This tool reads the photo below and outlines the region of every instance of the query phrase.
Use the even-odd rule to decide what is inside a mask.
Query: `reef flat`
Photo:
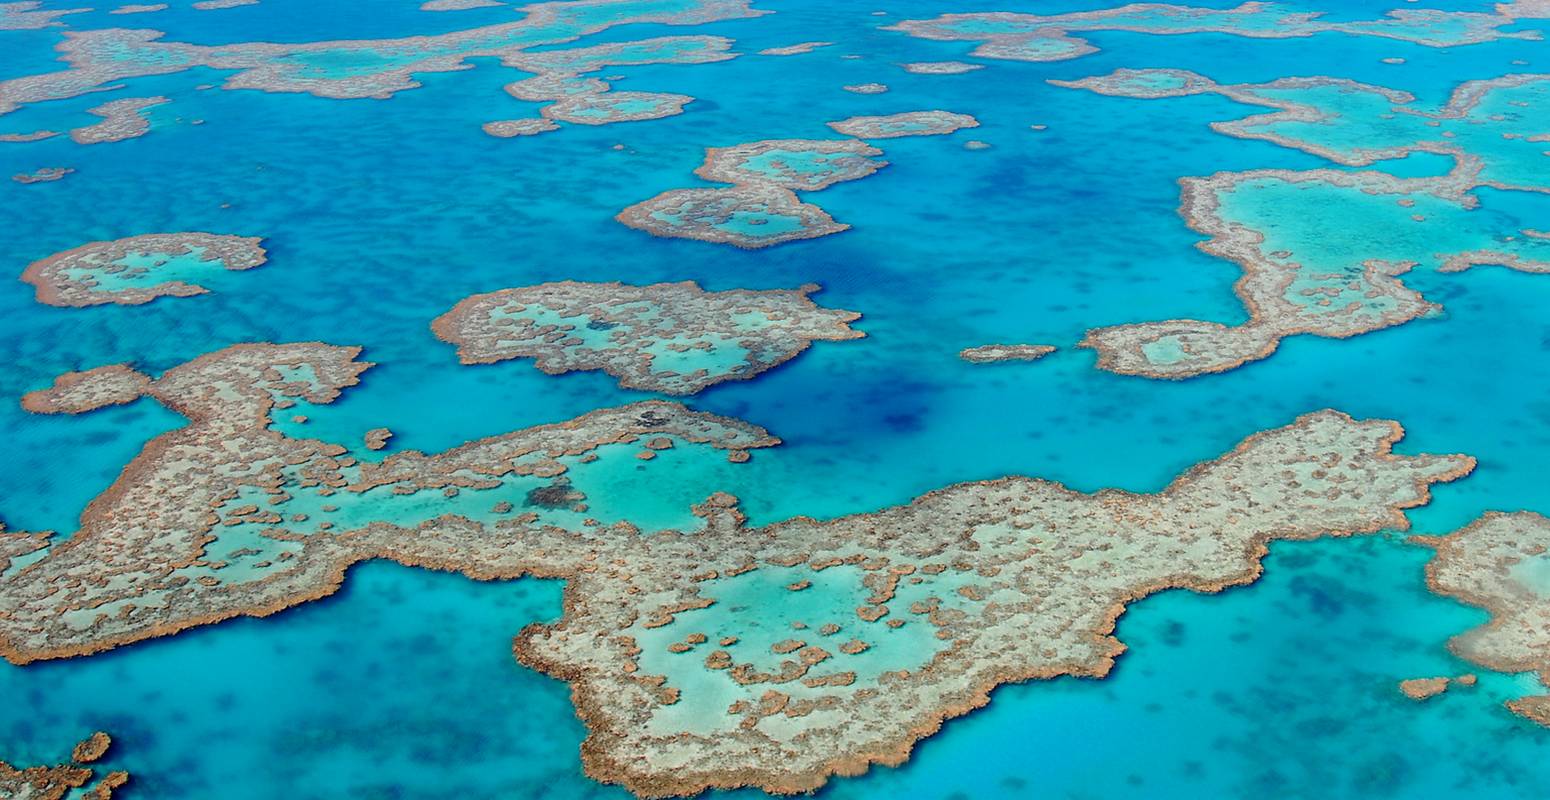
[[[497,0],[427,0],[418,7],[423,11],[438,12],[444,12],[468,10],[491,7],[496,7],[505,5]]]
[[[860,314],[818,307],[808,296],[820,288],[814,283],[792,290],[706,292],[693,282],[632,286],[619,283],[584,283],[565,281],[470,296],[433,322],[432,329],[438,337],[457,346],[459,359],[466,364],[490,363],[513,358],[534,358],[536,367],[549,374],[600,369],[620,379],[620,386],[675,395],[694,394],[717,382],[750,379],[797,356],[817,340],[842,341],[865,336],[849,326]]]
[[[50,388],[27,393],[21,400],[23,408],[33,413],[66,414],[84,413],[112,405],[120,405],[132,402],[144,395],[151,385],[151,379],[126,364],[99,366],[87,371],[68,373],[58,376]]]
[[[914,62],[902,64],[902,68],[906,71],[915,74],[944,75],[956,75],[983,69],[985,65],[954,61],[944,62]]]
[[[29,264],[20,279],[36,287],[37,301],[48,305],[83,307],[104,304],[139,305],[161,297],[189,297],[209,291],[194,281],[214,269],[240,271],[255,268],[267,262],[260,238],[194,232],[139,235],[118,240],[93,242]]]
[[[1183,179],[1182,213],[1192,229],[1211,237],[1198,245],[1203,251],[1235,262],[1245,272],[1234,288],[1251,317],[1236,327],[1208,321],[1174,320],[1128,324],[1090,330],[1080,345],[1098,350],[1100,369],[1155,378],[1184,378],[1228,370],[1272,354],[1283,337],[1298,334],[1343,338],[1395,326],[1440,310],[1398,279],[1419,264],[1448,273],[1479,265],[1496,265],[1526,272],[1550,272],[1550,242],[1521,234],[1522,222],[1501,230],[1502,216],[1474,212],[1478,199],[1464,191],[1478,173],[1466,166],[1446,177],[1405,179],[1374,172],[1262,170]]]
[[[58,19],[68,15],[90,12],[89,8],[63,9],[43,9],[40,0],[28,0],[21,2],[0,3],[0,30],[29,30],[60,26],[66,24]]]
[[[1431,47],[1451,47],[1507,39],[1539,39],[1539,32],[1507,30],[1521,20],[1550,18],[1550,5],[1543,0],[1517,0],[1496,4],[1494,13],[1424,9],[1398,9],[1377,20],[1327,21],[1323,12],[1304,11],[1276,2],[1246,2],[1227,10],[1156,3],[1137,3],[1113,8],[1044,16],[1010,12],[949,13],[928,20],[907,20],[885,28],[928,40],[980,42],[970,55],[985,58],[1025,61],[1064,61],[1098,52],[1089,41],[1071,34],[1090,31],[1119,31],[1163,35],[1215,33],[1262,39],[1302,38],[1325,32],[1393,39]]]
[[[1099,368],[1157,378],[1183,378],[1227,370],[1270,355],[1283,337],[1302,333],[1341,338],[1402,324],[1440,310],[1400,282],[1399,276],[1420,265],[1451,273],[1477,265],[1497,265],[1527,272],[1550,272],[1550,249],[1525,219],[1480,210],[1476,188],[1540,192],[1550,191],[1541,165],[1546,155],[1536,133],[1549,120],[1550,76],[1524,75],[1463,83],[1437,111],[1414,110],[1409,94],[1333,78],[1288,78],[1265,84],[1222,86],[1199,74],[1175,70],[1120,70],[1105,76],[1051,83],[1110,95],[1146,99],[1217,93],[1239,102],[1274,107],[1274,112],[1211,125],[1224,135],[1271,141],[1354,167],[1425,151],[1454,159],[1454,170],[1438,177],[1400,178],[1377,172],[1261,170],[1182,179],[1181,213],[1192,229],[1211,237],[1198,245],[1203,251],[1235,262],[1245,271],[1235,290],[1250,313],[1248,322],[1234,326],[1199,320],[1166,320],[1093,329],[1081,344],[1099,351]]]
[[[429,456],[409,450],[375,462],[359,462],[338,444],[289,436],[271,427],[271,413],[300,403],[329,404],[371,364],[355,360],[360,349],[309,343],[237,345],[193,360],[143,384],[146,393],[189,419],[188,425],[153,439],[83,514],[78,532],[40,552],[37,534],[0,533],[0,553],[12,553],[0,587],[0,655],[15,663],[83,655],[241,615],[261,616],[335,592],[348,565],[371,557],[460,572],[476,578],[574,574],[596,555],[594,541],[637,537],[637,528],[624,521],[605,526],[586,502],[583,475],[632,459],[627,446],[646,437],[657,448],[678,446],[725,451],[735,461],[747,461],[747,450],[779,442],[755,426],[657,401],[596,411],[565,423],[524,429]],[[118,369],[62,379],[28,399],[31,410],[72,412],[123,399],[125,375]]]
[[[50,766],[17,767],[0,760],[0,796],[14,800],[63,800],[67,797],[82,800],[110,800],[116,790],[128,783],[129,773],[121,771],[111,771],[92,784],[94,770],[88,766],[102,758],[111,745],[111,739],[105,732],[97,731],[74,747],[69,762]]]
[[[505,56],[502,64],[538,74],[507,85],[506,92],[518,100],[550,103],[539,110],[540,118],[505,120],[485,124],[484,129],[496,136],[525,135],[557,129],[556,121],[590,125],[657,119],[679,114],[695,99],[688,95],[639,91],[613,92],[609,83],[584,75],[610,67],[655,64],[703,64],[729,60],[737,56],[730,52],[732,40],[711,36],[675,36],[563,50]]]
[[[1427,567],[1427,586],[1434,592],[1486,610],[1492,616],[1488,623],[1455,637],[1448,645],[1457,656],[1497,672],[1536,672],[1542,686],[1550,686],[1550,519],[1531,512],[1490,513],[1459,531],[1443,536],[1416,536],[1410,540],[1437,551]],[[1545,726],[1550,726],[1550,695],[1533,694],[1507,701],[1510,711]]]
[[[1546,130],[1550,128],[1550,74],[1521,74],[1461,82],[1445,103],[1434,109],[1417,107],[1411,93],[1344,79],[1319,76],[1287,78],[1261,84],[1219,84],[1205,76],[1182,70],[1120,70],[1110,74],[1071,81],[1051,80],[1050,84],[1115,96],[1148,99],[1214,94],[1240,103],[1276,109],[1272,112],[1210,124],[1214,131],[1232,137],[1267,141],[1308,153],[1347,166],[1363,167],[1419,152],[1453,157],[1465,170],[1454,178],[1468,177],[1467,183],[1455,184],[1458,193],[1480,185],[1508,191],[1550,192],[1550,172],[1545,171]]]
[[[658,236],[688,238],[751,249],[841,232],[850,226],[835,221],[818,206],[801,201],[794,191],[818,191],[835,183],[865,178],[888,164],[874,158],[883,152],[860,140],[808,140],[788,139],[760,141],[707,150],[705,161],[695,174],[707,180],[733,184],[725,188],[670,190],[624,209],[615,217],[620,223]]]
[[[151,122],[144,116],[143,109],[170,102],[167,97],[125,98],[109,102],[89,109],[87,113],[104,118],[102,122],[71,130],[70,138],[80,144],[93,144],[115,142],[145,135],[151,129]]]
[[[758,51],[758,55],[773,56],[789,56],[805,54],[822,47],[832,46],[834,42],[818,41],[811,41],[791,45],[768,48]]]
[[[962,129],[977,127],[979,123],[973,116],[938,110],[907,112],[880,116],[859,116],[829,123],[829,127],[840,133],[861,138],[891,138],[911,136],[946,135]]]
[[[74,171],[72,168],[51,167],[47,168],[40,168],[30,173],[19,173],[12,176],[12,181],[23,184],[29,184],[51,182],[59,180]]]
[[[505,66],[534,72],[566,62],[579,69],[576,59],[596,57],[597,49],[573,54],[562,50],[528,54],[529,49],[566,43],[616,26],[640,23],[687,25],[758,16],[745,0],[678,0],[656,3],[645,0],[583,0],[535,4],[524,7],[525,17],[519,21],[437,35],[385,40],[354,40],[285,44],[259,42],[209,46],[163,41],[159,30],[116,28],[69,32],[57,48],[68,69],[0,81],[0,115],[10,112],[25,104],[74,97],[126,79],[176,73],[202,66],[231,71],[222,88],[306,93],[329,98],[383,98],[420,85],[413,75],[468,69],[467,58],[498,57]],[[628,52],[634,43],[617,43],[601,46],[606,52]],[[591,13],[604,8],[609,14]]]
[[[518,660],[570,681],[578,711],[591,730],[581,752],[589,775],[645,796],[692,795],[710,787],[752,786],[779,793],[810,791],[834,774],[857,775],[873,763],[898,764],[945,720],[985,705],[997,684],[1063,675],[1103,677],[1125,647],[1109,634],[1127,603],[1168,588],[1212,592],[1256,579],[1267,541],[1350,534],[1407,525],[1401,510],[1427,502],[1429,484],[1464,476],[1475,464],[1468,456],[1401,456],[1389,451],[1402,432],[1394,422],[1356,420],[1327,410],[1248,438],[1229,454],[1191,469],[1158,494],[1078,493],[1047,481],[1016,477],[950,486],[903,506],[826,521],[803,519],[748,529],[731,496],[717,495],[698,508],[707,525],[691,537],[673,533],[609,540],[618,547],[567,583],[564,618],[524,629],[515,646]]]
[[[980,364],[1010,361],[1033,361],[1038,360],[1056,351],[1056,347],[1048,345],[1018,344],[991,344],[962,349],[959,354],[960,358],[971,363]]]

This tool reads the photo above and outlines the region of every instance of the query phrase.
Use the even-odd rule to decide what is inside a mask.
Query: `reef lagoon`
[[[226,0],[102,6],[45,0],[0,4],[0,255],[15,279],[0,286],[0,436],[0,798],[608,798],[812,793],[829,798],[1544,798],[1550,787],[1550,329],[1550,164],[1550,6],[1541,0],[1306,3],[830,3],[789,0],[571,0],[522,6],[493,0]]]

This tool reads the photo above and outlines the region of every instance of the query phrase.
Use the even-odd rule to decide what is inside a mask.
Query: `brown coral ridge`
[[[180,280],[170,280],[111,290],[100,290],[91,273],[119,274],[132,269],[117,262],[134,254],[145,254],[172,257],[186,255],[201,249],[200,262],[231,271],[249,270],[267,262],[267,251],[261,245],[262,238],[195,232],[139,235],[116,240],[92,242],[48,257],[31,264],[22,273],[21,280],[36,287],[36,300],[49,305],[81,307],[110,303],[136,305],[147,303],[159,297],[187,297],[207,293],[206,287]],[[140,268],[153,275],[156,266]],[[82,275],[71,275],[72,271],[81,271]]]
[[[1086,495],[1043,480],[1015,477],[949,486],[902,506],[828,521],[800,518],[759,528],[747,527],[731,496],[715,495],[698,510],[708,524],[693,537],[669,533],[625,541],[565,586],[565,614],[557,623],[528,625],[514,643],[518,660],[569,682],[578,713],[590,730],[581,752],[588,775],[647,797],[692,795],[706,789],[752,786],[774,793],[811,792],[833,775],[859,775],[873,764],[896,765],[907,759],[915,742],[936,732],[944,721],[983,706],[999,684],[1066,675],[1103,677],[1125,647],[1111,634],[1129,602],[1172,587],[1210,593],[1257,579],[1269,540],[1349,535],[1408,525],[1402,510],[1428,502],[1430,483],[1461,478],[1475,465],[1469,456],[1397,455],[1390,450],[1403,432],[1393,421],[1356,421],[1336,411],[1305,415],[1290,426],[1253,435],[1223,457],[1197,465],[1156,495],[1107,490]],[[732,661],[684,652],[664,674],[643,674],[642,645],[636,637],[717,602],[717,579],[766,568],[817,572],[842,564],[869,573],[856,607],[876,615],[865,592],[890,592],[900,577],[941,582],[937,594],[909,610],[931,615],[941,649],[921,668],[832,676],[806,673],[823,667],[821,655],[773,676],[721,673]],[[678,670],[720,674],[735,701],[724,715],[674,717],[703,702]],[[721,629],[722,641],[737,641],[736,630]]]
[[[1078,346],[1098,351],[1098,369],[1156,379],[1183,379],[1224,372],[1272,355],[1284,337],[1303,334],[1334,338],[1346,338],[1406,323],[1440,309],[1398,279],[1416,264],[1369,259],[1361,264],[1369,296],[1393,300],[1393,307],[1380,314],[1364,316],[1353,313],[1306,316],[1285,295],[1297,276],[1297,264],[1277,262],[1272,254],[1262,253],[1263,233],[1223,218],[1220,197],[1243,184],[1270,178],[1291,183],[1321,183],[1376,195],[1430,194],[1470,209],[1479,203],[1470,190],[1479,184],[1479,160],[1469,157],[1444,177],[1397,178],[1385,173],[1330,170],[1293,171],[1273,169],[1218,173],[1204,178],[1182,178],[1180,213],[1190,228],[1210,238],[1195,244],[1202,252],[1231,261],[1244,271],[1233,290],[1250,314],[1248,322],[1235,326],[1209,321],[1182,319],[1126,324],[1089,330]],[[1479,265],[1495,265],[1526,272],[1550,272],[1550,263],[1494,250],[1476,250],[1447,254],[1438,271],[1455,272]],[[1178,343],[1181,357],[1170,363],[1157,363],[1146,355],[1144,347],[1170,338]]]
[[[0,760],[0,797],[22,800],[62,800],[67,797],[79,796],[87,800],[110,800],[114,791],[129,782],[129,773],[120,771],[109,772],[82,794],[76,795],[72,791],[87,787],[94,774],[91,768],[84,766],[103,758],[112,741],[106,732],[97,731],[74,747],[71,763],[19,768]]]
[[[730,187],[670,190],[622,210],[615,218],[621,223],[656,236],[687,238],[753,249],[799,240],[821,237],[849,229],[849,225],[836,222],[821,207],[801,201],[794,191],[817,191],[839,182],[865,178],[888,164],[873,158],[882,152],[858,139],[836,140],[781,139],[760,141],[707,149],[706,158],[695,174],[707,180],[730,183]],[[802,172],[781,159],[772,160],[772,173],[750,168],[750,162],[774,152],[796,152],[814,154],[828,158],[826,170],[812,173]],[[790,216],[799,220],[793,231],[756,235],[721,227],[742,216],[753,218],[747,224],[754,226],[767,225],[771,216]]]
[[[334,592],[352,563],[373,558],[454,571],[479,579],[568,575],[584,568],[606,541],[639,536],[627,522],[605,527],[589,521],[572,530],[541,522],[535,513],[481,522],[450,511],[426,520],[394,521],[391,497],[420,492],[446,498],[499,486],[509,477],[561,475],[569,467],[559,459],[584,458],[603,445],[672,437],[737,453],[779,443],[760,427],[657,400],[602,410],[562,423],[537,426],[479,440],[433,455],[407,450],[372,463],[358,463],[338,444],[289,436],[270,426],[272,412],[301,400],[329,404],[371,365],[356,360],[360,349],[316,343],[235,345],[175,367],[145,386],[144,392],[190,420],[187,425],[154,438],[82,515],[80,530],[0,581],[0,655],[15,663],[83,655],[241,615],[263,616]],[[380,515],[341,529],[279,513],[298,494],[355,500],[368,495],[383,504]],[[34,554],[42,545],[41,534],[0,537],[0,553]],[[243,498],[257,496],[264,508]]]
[[[1532,512],[1503,513],[1491,512],[1458,531],[1442,536],[1414,536],[1410,541],[1436,550],[1426,569],[1427,586],[1435,593],[1486,610],[1491,616],[1487,623],[1456,636],[1448,642],[1449,649],[1460,658],[1498,672],[1535,672],[1542,686],[1550,686],[1550,519]],[[1505,704],[1511,712],[1550,728],[1550,695],[1538,694],[1512,699]]]
[[[843,341],[866,336],[849,325],[862,316],[856,312],[820,307],[808,297],[821,288],[811,283],[794,290],[732,290],[708,293],[692,281],[641,286],[563,281],[469,296],[431,323],[436,337],[455,345],[462,364],[486,364],[514,358],[534,357],[536,367],[548,374],[599,369],[619,379],[622,387],[686,396],[723,381],[751,379],[796,357],[818,340]],[[686,356],[733,346],[744,349],[744,361],[715,373],[703,367],[686,371],[660,365],[668,360],[652,352],[660,346]],[[585,331],[607,331],[607,343],[589,345],[579,335]],[[558,323],[521,316],[531,310],[558,316]],[[762,324],[753,330],[741,324],[749,315],[762,315]]]

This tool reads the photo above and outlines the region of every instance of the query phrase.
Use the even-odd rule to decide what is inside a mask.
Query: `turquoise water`
[[[754,522],[875,510],[949,483],[1019,473],[1058,479],[1077,489],[1151,490],[1252,433],[1321,406],[1403,421],[1406,452],[1471,452],[1481,468],[1411,515],[1419,532],[1448,532],[1488,509],[1550,511],[1546,482],[1550,278],[1489,268],[1448,275],[1417,269],[1404,282],[1445,307],[1444,314],[1346,341],[1293,337],[1273,357],[1230,373],[1176,384],[1094,371],[1092,353],[1069,347],[1090,327],[1175,317],[1242,322],[1234,265],[1202,254],[1176,214],[1179,178],[1229,170],[1331,167],[1308,153],[1213,134],[1207,124],[1261,111],[1213,96],[1139,102],[1045,85],[1126,68],[1185,68],[1229,84],[1321,73],[1406,90],[1433,108],[1462,80],[1547,68],[1544,42],[1504,41],[1449,50],[1333,33],[1293,40],[1084,32],[1100,53],[1046,64],[998,61],[965,76],[910,75],[898,63],[968,59],[973,42],[931,42],[875,29],[898,18],[814,0],[759,0],[774,15],[691,27],[629,25],[584,38],[577,46],[687,33],[730,36],[738,53],[820,38],[840,44],[791,58],[744,57],[714,64],[618,66],[614,88],[696,96],[678,117],[496,140],[480,124],[532,114],[501,87],[527,75],[480,58],[382,102],[206,89],[226,75],[210,69],[124,81],[123,91],[39,104],[0,118],[4,132],[92,124],[84,109],[118,96],[169,96],[147,137],[85,148],[63,139],[0,146],[0,176],[60,165],[78,170],[59,182],[26,186],[0,179],[0,258],[13,269],[86,242],[177,229],[264,236],[270,262],[199,297],[87,309],[45,308],[19,280],[0,285],[0,394],[14,399],[65,371],[126,360],[154,373],[235,341],[318,341],[364,345],[374,368],[335,404],[306,408],[306,435],[347,443],[385,425],[396,448],[436,449],[645,397],[597,371],[546,377],[524,361],[461,367],[427,325],[466,295],[553,280],[697,281],[708,290],[824,285],[823,306],[861,310],[868,339],[814,348],[757,380],[710,387],[689,405],[764,425],[785,442],[740,465],[680,469],[669,493],[589,491],[589,502],[668,522],[711,490],[737,493]],[[998,689],[989,707],[949,724],[903,767],[835,781],[823,794],[838,798],[1197,796],[1541,798],[1550,779],[1550,734],[1498,708],[1523,686],[1503,675],[1418,705],[1397,694],[1398,679],[1469,671],[1443,645],[1484,615],[1423,591],[1424,550],[1374,538],[1274,546],[1261,582],[1209,598],[1174,592],[1136,604],[1117,631],[1131,649],[1106,681],[1057,680]],[[559,615],[559,584],[531,580],[489,583],[381,564],[353,569],[340,595],[260,620],[238,620],[69,662],[0,667],[0,759],[51,761],[97,727],[116,736],[109,765],[135,774],[127,797],[624,797],[581,776],[577,748],[584,734],[564,684],[519,667],[509,649],[520,627]],[[758,251],[647,235],[614,222],[618,210],[669,189],[692,187],[706,147],[778,138],[834,138],[830,120],[937,108],[976,116],[990,151],[966,152],[956,136],[889,139],[885,171],[810,196],[850,231]],[[11,530],[66,530],[149,438],[181,424],[178,416],[146,400],[77,417],[32,416],[0,402],[0,516]],[[200,44],[404,37],[510,22],[509,7],[432,15],[404,2],[270,1],[212,13],[177,8],[131,20]],[[53,30],[0,32],[0,78],[56,69]],[[990,370],[961,362],[957,350],[990,342],[1049,342],[1063,349],[1036,363]],[[1550,218],[1550,197],[1482,189],[1482,209],[1526,220]],[[1015,3],[1016,10],[1048,14],[1102,7],[1100,2]],[[1339,19],[1373,19],[1396,4],[1342,3]],[[66,18],[75,30],[125,24],[103,10]],[[1376,167],[1436,175],[1440,161],[1416,157]],[[914,19],[972,7],[924,1],[907,6]],[[853,95],[842,85],[886,82],[885,95]],[[1428,7],[1487,11],[1489,3],[1429,2]]]

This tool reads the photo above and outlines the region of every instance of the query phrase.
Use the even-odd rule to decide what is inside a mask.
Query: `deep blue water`
[[[1448,532],[1488,509],[1550,511],[1549,278],[1484,267],[1456,275],[1410,274],[1405,281],[1448,309],[1443,316],[1344,341],[1294,336],[1271,358],[1224,375],[1176,383],[1108,375],[1072,345],[1089,327],[1174,317],[1242,321],[1233,265],[1204,255],[1176,214],[1178,178],[1224,170],[1330,166],[1309,154],[1213,134],[1206,124],[1253,111],[1215,97],[1133,102],[1045,84],[1142,66],[1190,69],[1229,84],[1319,73],[1403,89],[1435,104],[1460,81],[1546,67],[1545,43],[1510,41],[1443,50],[1386,40],[1327,35],[1289,40],[1084,33],[1102,52],[1047,65],[997,61],[964,76],[909,75],[898,62],[964,59],[972,44],[925,41],[875,29],[893,19],[993,8],[950,3],[846,4],[758,0],[775,15],[687,28],[647,25],[613,28],[581,44],[687,32],[730,36],[741,53],[818,38],[839,43],[803,56],[608,69],[616,88],[697,96],[682,116],[503,140],[482,134],[480,124],[537,112],[500,89],[522,75],[485,58],[384,101],[194,89],[222,78],[210,69],[127,81],[119,96],[168,95],[147,137],[106,145],[0,144],[0,176],[56,165],[78,170],[60,182],[27,186],[0,179],[0,262],[11,270],[89,240],[195,229],[265,237],[271,261],[257,270],[218,276],[206,297],[82,310],[40,306],[26,284],[0,282],[0,395],[13,399],[69,370],[128,360],[153,373],[236,341],[319,341],[363,345],[376,367],[338,402],[311,412],[310,434],[347,443],[379,425],[395,431],[394,447],[431,450],[644,397],[598,372],[545,377],[525,361],[464,368],[427,325],[467,294],[554,280],[697,280],[709,290],[824,284],[819,303],[863,312],[861,342],[824,343],[758,380],[715,386],[688,404],[762,424],[786,441],[739,470],[733,487],[756,522],[875,510],[949,483],[1016,473],[1058,479],[1077,489],[1156,490],[1188,466],[1317,407],[1400,420],[1410,432],[1401,450],[1472,453],[1481,468],[1410,515],[1421,532]],[[989,708],[949,724],[904,766],[830,784],[837,797],[1545,797],[1550,783],[1550,734],[1498,707],[1521,683],[1509,675],[1417,705],[1393,690],[1400,678],[1468,671],[1443,645],[1484,616],[1424,591],[1424,551],[1389,536],[1274,546],[1261,582],[1208,598],[1174,592],[1135,604],[1117,632],[1132,649],[1107,681],[1058,680],[998,689]],[[559,615],[559,584],[534,580],[488,583],[374,563],[354,569],[340,595],[262,620],[240,620],[79,660],[0,669],[0,759],[49,763],[95,728],[114,732],[112,764],[135,774],[131,797],[625,797],[581,777],[576,749],[583,735],[564,685],[516,665],[509,639],[525,624]],[[982,127],[951,136],[880,140],[889,168],[806,196],[852,230],[758,252],[648,236],[612,221],[618,210],[667,189],[694,186],[704,147],[773,138],[831,136],[830,119],[931,108],[974,114]],[[181,424],[176,415],[146,401],[77,417],[39,417],[0,401],[0,516],[10,529],[71,531],[80,512],[150,437]],[[66,17],[73,27],[152,26],[183,42],[298,41],[437,33],[515,19],[507,7],[434,15],[411,0],[266,0],[226,11]],[[52,30],[0,32],[0,78],[53,70]],[[83,110],[112,97],[87,95],[0,116],[0,132],[90,124]],[[968,366],[957,350],[996,341],[1060,344],[1062,351],[1034,365]],[[1550,197],[1482,191],[1526,218],[1550,219]],[[1105,6],[1097,1],[1001,5],[1040,14]],[[1340,18],[1371,19],[1391,4],[1341,3]],[[1418,156],[1392,168],[1399,174],[1435,173],[1439,162]],[[859,96],[839,87],[876,81],[891,91]],[[1430,7],[1487,10],[1489,3],[1430,3]]]

